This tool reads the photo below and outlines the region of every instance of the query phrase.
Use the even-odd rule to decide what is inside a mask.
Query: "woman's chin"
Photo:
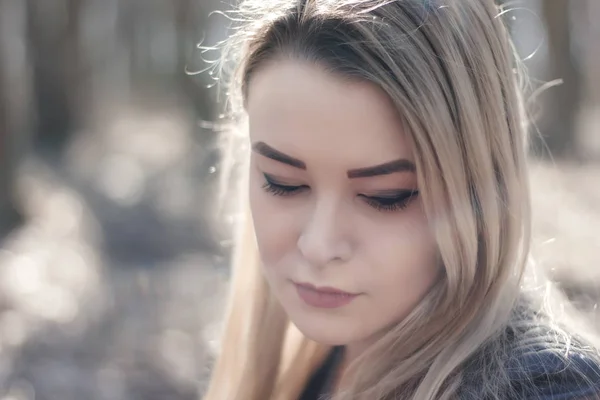
[[[337,321],[339,317],[332,316],[324,318],[314,318],[304,315],[297,318],[292,317],[291,320],[300,332],[309,339],[321,344],[333,346],[344,345],[359,340],[359,335],[355,327],[350,326],[346,321]]]
[[[300,332],[307,338],[317,343],[329,346],[335,346],[344,345],[349,342],[339,335],[332,334],[331,332],[326,332],[311,330],[306,330],[299,328]]]
[[[303,335],[309,339],[321,344],[334,346],[343,345],[357,341],[369,336],[370,333],[364,323],[364,320],[350,304],[343,309],[333,309],[313,307],[308,305],[299,298],[294,288],[293,293],[287,293],[280,298],[283,307],[290,320]]]

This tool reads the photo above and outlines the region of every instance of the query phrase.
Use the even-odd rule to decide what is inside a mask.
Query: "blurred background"
[[[202,48],[226,38],[228,19],[211,11],[229,9],[226,0],[0,0],[0,400],[72,400],[197,399],[205,387],[226,289],[232,229],[236,221],[236,192],[228,190],[236,179],[236,154],[222,150],[232,136],[219,127],[221,104],[217,86],[209,71],[191,75],[185,71],[205,71],[219,55]],[[531,169],[535,218],[534,256],[543,267],[594,321],[600,292],[600,109],[600,24],[600,2],[596,0],[505,0],[511,9],[502,16],[509,26],[521,57],[530,71],[536,124],[532,129]]]

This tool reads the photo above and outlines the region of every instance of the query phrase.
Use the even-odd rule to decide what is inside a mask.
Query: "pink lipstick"
[[[319,308],[338,308],[348,304],[358,296],[358,294],[351,293],[330,287],[317,287],[308,283],[296,283],[294,282],[299,296],[305,303],[311,306]]]

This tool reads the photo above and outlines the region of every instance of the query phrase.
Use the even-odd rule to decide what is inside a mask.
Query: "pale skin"
[[[435,240],[423,210],[415,169],[415,160],[397,110],[384,92],[373,84],[343,79],[315,65],[288,58],[271,62],[258,69],[249,84],[247,104],[252,151],[249,187],[250,204],[260,256],[269,285],[294,324],[309,338],[327,345],[346,345],[346,364],[376,340],[387,329],[403,319],[432,287],[440,273]],[[320,308],[309,305],[299,296],[297,282],[333,287],[356,295],[350,303],[336,308]],[[369,168],[386,164],[385,169]]]

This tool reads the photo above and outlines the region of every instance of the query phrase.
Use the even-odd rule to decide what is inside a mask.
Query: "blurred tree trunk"
[[[0,239],[11,229],[12,225],[11,220],[14,215],[14,208],[11,200],[12,186],[12,172],[10,166],[10,156],[9,152],[10,144],[10,136],[8,118],[8,109],[6,92],[4,82],[4,78],[6,74],[3,69],[5,60],[0,52]]]
[[[600,2],[596,0],[583,0],[578,3],[578,12],[577,37],[578,57],[582,66],[583,76],[582,95],[583,103],[580,109],[579,118],[579,149],[583,159],[596,161],[600,161],[600,114],[600,51],[598,51],[598,38],[600,38],[600,28],[596,22],[600,16]]]
[[[78,100],[76,94],[80,69],[78,42],[80,12],[83,0],[60,0],[60,6],[53,1],[26,0],[27,14],[27,36],[33,70],[34,107],[36,116],[36,144],[45,149],[58,150],[63,146],[76,126]]]
[[[532,145],[534,152],[546,156],[550,155],[556,158],[568,158],[577,157],[575,127],[577,112],[580,104],[581,80],[580,72],[574,61],[571,50],[570,0],[547,0],[542,2],[542,13],[547,26],[549,55],[548,63],[550,80],[559,79],[565,81],[560,85],[550,89],[541,97],[545,100],[543,118],[539,125],[542,137],[542,141],[534,135]]]
[[[18,163],[26,150],[25,142],[27,138],[26,132],[28,115],[26,115],[28,98],[26,95],[25,64],[24,54],[15,54],[10,51],[18,40],[20,24],[18,9],[20,3],[0,2],[0,240],[13,229],[20,224],[23,219],[17,205],[14,185]]]

